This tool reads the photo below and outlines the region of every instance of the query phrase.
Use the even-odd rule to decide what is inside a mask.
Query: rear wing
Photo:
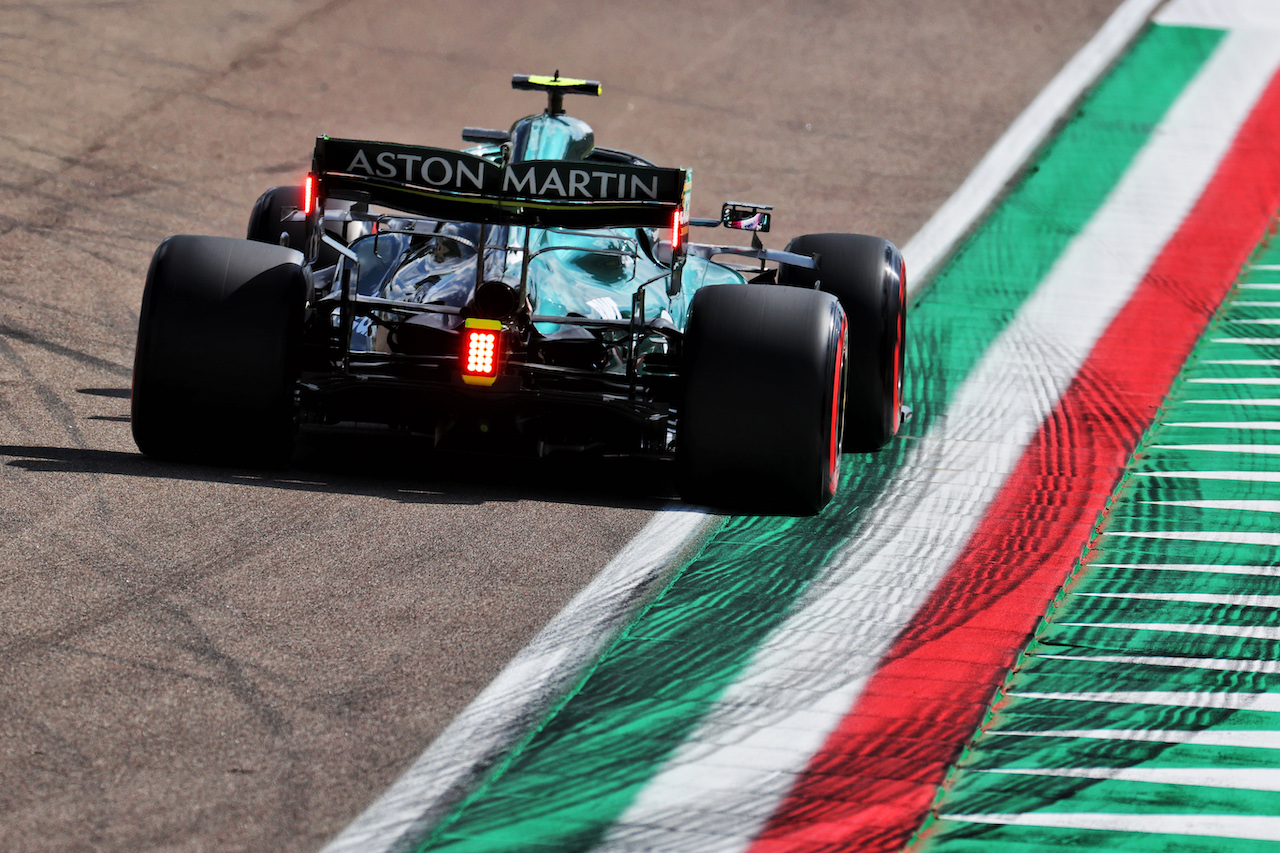
[[[458,151],[378,142],[318,137],[312,169],[317,199],[331,198],[371,203],[430,218],[539,227],[601,228],[606,227],[679,227],[684,220],[687,174],[683,169],[574,161],[539,160],[503,165]]]

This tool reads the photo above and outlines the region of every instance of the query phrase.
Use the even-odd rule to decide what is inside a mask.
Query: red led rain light
[[[470,318],[465,321],[461,356],[462,364],[462,378],[465,383],[475,385],[493,385],[500,371],[501,345],[501,321]]]

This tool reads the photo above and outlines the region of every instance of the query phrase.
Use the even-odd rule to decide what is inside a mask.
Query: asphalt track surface
[[[603,80],[604,98],[570,100],[570,109],[595,126],[598,142],[695,169],[694,216],[711,216],[726,197],[774,203],[777,246],[791,234],[838,229],[882,235],[903,244],[949,196],[1012,120],[1106,19],[1117,3],[979,2],[604,4],[594,3],[259,2],[0,4],[0,633],[0,850],[316,849],[365,808],[673,493],[662,467],[432,457],[420,447],[325,439],[310,442],[289,470],[269,472],[163,465],[138,455],[127,428],[130,369],[142,284],[153,247],[169,233],[241,235],[251,203],[265,187],[298,180],[317,133],[457,147],[462,125],[502,126],[540,107],[536,95],[509,90],[509,74],[552,72]]]

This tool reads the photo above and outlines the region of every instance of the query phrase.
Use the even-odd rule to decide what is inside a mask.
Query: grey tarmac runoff
[[[328,438],[309,443],[289,469],[268,472],[156,464],[136,453],[127,425],[130,370],[141,290],[151,251],[169,233],[242,234],[252,202],[264,188],[300,180],[316,134],[457,148],[463,125],[501,126],[540,107],[536,98],[507,88],[511,73],[562,73],[604,81],[604,97],[574,102],[601,142],[694,170],[694,216],[710,216],[730,197],[773,204],[779,235],[831,230],[881,234],[903,245],[960,184],[1004,130],[1115,10],[1112,2],[820,3],[560,3],[262,2],[109,4],[73,1],[6,5],[0,18],[0,628],[0,850],[305,850],[318,848],[371,803],[672,496],[668,475],[650,468],[430,457],[412,445]]]

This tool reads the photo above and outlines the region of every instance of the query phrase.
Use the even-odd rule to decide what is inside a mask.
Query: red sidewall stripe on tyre
[[[899,272],[896,330],[896,336],[893,354],[893,387],[892,391],[893,403],[892,422],[895,433],[901,426],[902,409],[903,367],[903,348],[905,344],[906,298],[906,284],[907,274],[905,261],[901,261]]]
[[[844,387],[844,374],[847,357],[847,333],[848,325],[847,316],[841,311],[837,343],[838,347],[833,388],[829,443],[828,495],[834,496],[838,490],[843,426],[842,416],[845,396],[842,392]]]
[[[814,844],[853,845],[861,851],[899,849],[926,814],[944,774],[978,724],[1012,659],[975,681],[971,649],[973,632],[1000,632],[1012,638],[1028,638],[1091,533],[1110,488],[1087,488],[1088,479],[1113,483],[1196,340],[1280,206],[1280,164],[1273,141],[1280,138],[1280,83],[1272,79],[1202,196],[1091,353],[1059,404],[1037,433],[958,560],[900,636],[846,718],[831,735],[751,849],[758,851],[809,850]],[[1086,499],[1063,501],[1053,518],[1034,517],[1026,511],[1028,493],[1061,490],[1064,486]],[[968,690],[957,696],[956,667],[964,667]],[[840,798],[822,796],[836,778],[842,783]],[[863,770],[874,755],[874,774]]]

